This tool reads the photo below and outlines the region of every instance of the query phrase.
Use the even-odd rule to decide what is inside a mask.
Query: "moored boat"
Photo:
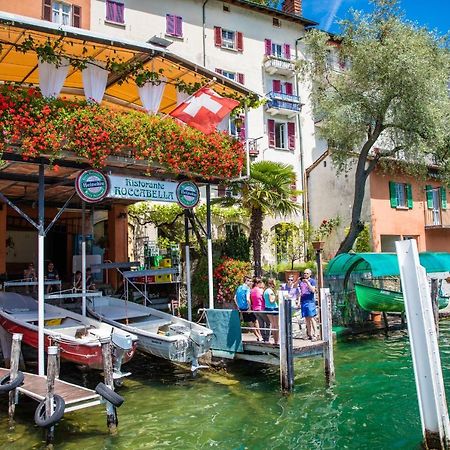
[[[88,311],[92,316],[113,326],[134,334],[138,336],[138,349],[143,352],[175,362],[184,363],[191,363],[194,368],[198,365],[197,359],[209,350],[213,334],[211,330],[203,326],[158,310],[132,302],[99,294],[99,296],[89,298],[87,304]]]
[[[402,292],[379,288],[358,283],[354,283],[356,295],[359,305],[364,309],[368,311],[393,312],[403,312],[405,309],[404,301]],[[439,296],[438,299],[439,309],[445,308],[449,302],[449,297]]]
[[[44,312],[44,340],[45,352],[49,345],[58,345],[60,350],[60,357],[65,360],[94,369],[103,369],[103,362],[101,344],[101,340],[111,336],[113,351],[114,373],[116,379],[124,375],[120,372],[122,364],[130,360],[135,353],[137,341],[137,337],[130,333],[98,321],[55,306],[46,304]],[[23,333],[23,342],[34,348],[38,348],[38,302],[31,297],[9,292],[0,292],[0,325],[10,333]]]

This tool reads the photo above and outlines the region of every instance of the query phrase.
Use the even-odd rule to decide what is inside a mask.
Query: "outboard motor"
[[[111,341],[113,345],[113,376],[114,380],[119,380],[132,374],[129,372],[124,373],[121,371],[121,367],[124,356],[134,348],[134,342],[138,339],[135,335],[128,333],[119,333],[113,330],[111,337]]]

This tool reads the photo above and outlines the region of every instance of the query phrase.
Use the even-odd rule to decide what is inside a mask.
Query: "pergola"
[[[203,67],[174,54],[166,48],[151,44],[128,40],[119,40],[106,36],[67,26],[60,26],[49,22],[25,18],[0,12],[0,82],[11,82],[23,85],[39,86],[38,56],[35,51],[23,52],[22,42],[32,39],[36,46],[58,40],[60,49],[72,58],[89,58],[101,63],[115,58],[129,67],[126,63],[137,61],[153,72],[163,72],[167,82],[160,105],[159,112],[165,115],[177,105],[177,85],[180,81],[186,84],[208,84],[219,94],[243,98],[258,95],[245,87]],[[69,152],[63,152],[55,161],[44,154],[33,158],[23,158],[19,147],[10,146],[1,154],[0,173],[0,198],[32,225],[38,233],[39,370],[39,374],[44,374],[44,238],[49,229],[60,217],[66,207],[82,203],[83,217],[85,206],[75,195],[74,183],[79,171],[90,167],[89,162]],[[121,72],[111,72],[108,77],[103,103],[115,108],[143,110],[136,84],[130,78],[130,74],[125,70]],[[108,156],[105,172],[134,176],[147,175],[150,162],[136,160],[126,155],[120,156]],[[195,174],[189,174],[189,178],[206,184],[208,215],[207,228],[209,272],[209,286],[210,306],[213,305],[212,276],[212,257],[210,203],[210,179],[206,180]],[[81,70],[71,66],[61,91],[64,96],[79,98],[84,96]],[[153,171],[160,179],[175,179],[174,174],[165,167],[153,165]],[[45,227],[45,208],[49,205],[61,207],[55,218]],[[37,204],[37,218],[30,218],[17,204]],[[83,231],[82,259],[86,268],[86,248]],[[83,293],[86,293],[85,270],[83,270]],[[113,199],[104,200],[102,204],[112,204]],[[53,164],[60,167],[57,173],[52,168]],[[247,167],[248,163],[248,148],[247,144]]]

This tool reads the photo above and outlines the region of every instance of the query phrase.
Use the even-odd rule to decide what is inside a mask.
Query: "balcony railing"
[[[263,64],[265,69],[267,73],[272,74],[289,75],[293,76],[295,69],[295,63],[289,60],[275,56],[266,56]]]
[[[276,92],[271,92],[267,95],[268,99],[267,106],[267,112],[271,114],[285,114],[290,115],[299,113],[301,111],[301,107],[300,96]]]
[[[425,228],[438,228],[440,229],[445,228],[450,228],[450,210],[438,209],[431,209],[425,208]]]
[[[250,157],[257,157],[259,154],[259,139],[252,139],[250,140],[249,141],[249,153]]]

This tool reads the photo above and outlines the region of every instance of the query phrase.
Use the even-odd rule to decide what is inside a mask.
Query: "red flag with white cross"
[[[235,108],[239,105],[238,101],[228,98],[224,98],[208,87],[203,87],[188,99],[175,108],[169,115],[207,134],[214,132],[217,126],[222,120],[227,115]]]

